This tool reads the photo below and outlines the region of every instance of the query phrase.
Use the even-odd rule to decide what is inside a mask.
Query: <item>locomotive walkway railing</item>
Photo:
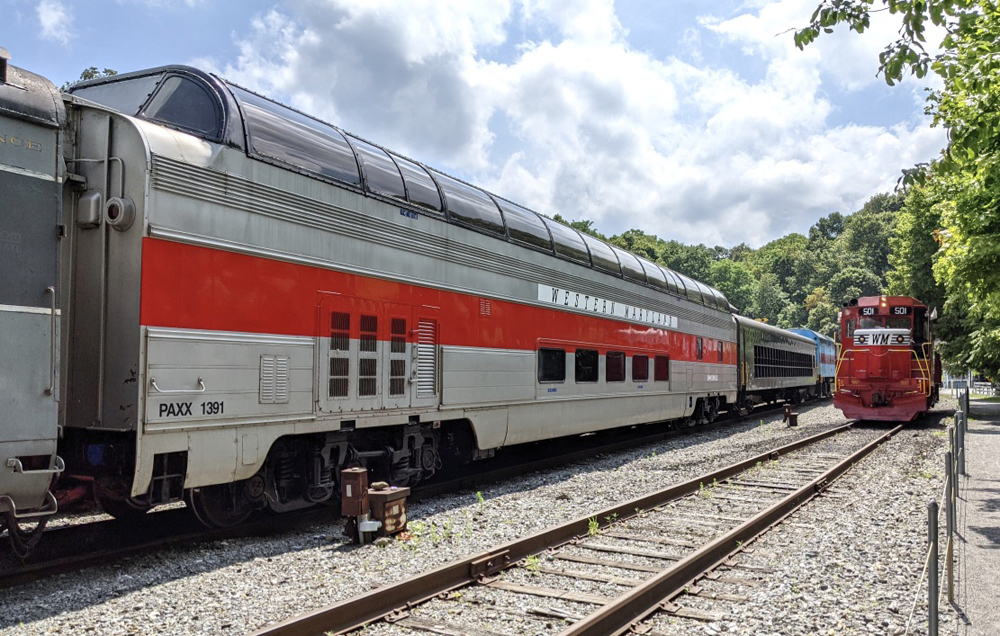
[[[880,357],[893,353],[909,352],[912,358],[911,363],[916,360],[918,375],[917,379],[919,392],[929,397],[934,383],[930,371],[930,363],[927,356],[929,342],[922,346],[924,357],[919,356],[913,348],[901,349],[889,349],[882,353],[876,353],[866,350],[868,354]],[[842,364],[849,358],[852,363],[857,349],[849,349],[844,352],[838,343],[837,365],[835,371],[835,390],[839,390],[846,385],[841,378],[841,372]]]
[[[928,636],[939,636],[939,609],[942,585],[946,585],[946,596],[949,603],[954,603],[955,573],[955,542],[960,485],[960,475],[966,475],[965,464],[965,436],[968,425],[968,388],[959,399],[959,408],[966,408],[955,412],[953,424],[948,427],[949,450],[945,455],[945,478],[940,499],[945,505],[944,578],[939,581],[939,500],[932,499],[928,504],[928,548],[923,569],[903,635],[911,633],[911,623],[918,603],[925,577],[927,581],[928,624],[927,631]]]

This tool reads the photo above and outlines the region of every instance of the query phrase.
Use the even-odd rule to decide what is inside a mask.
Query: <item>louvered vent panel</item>
[[[274,403],[281,404],[287,404],[289,401],[289,356],[276,356],[275,360]]]
[[[284,404],[289,402],[289,356],[261,355],[260,363],[259,404]]]
[[[419,320],[417,328],[416,384],[417,384],[417,397],[430,397],[437,394],[437,322],[430,320]]]

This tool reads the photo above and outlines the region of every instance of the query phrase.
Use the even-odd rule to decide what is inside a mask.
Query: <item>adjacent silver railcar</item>
[[[62,101],[56,88],[44,78],[8,65],[9,53],[0,47],[0,207],[0,398],[0,526],[6,527],[19,552],[24,552],[41,533],[28,533],[21,528],[25,522],[43,519],[58,508],[49,484],[64,466],[57,453],[58,349],[59,338],[57,280],[62,185],[61,129],[66,121]]]

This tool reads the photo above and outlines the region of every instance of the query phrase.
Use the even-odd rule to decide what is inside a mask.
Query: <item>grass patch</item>
[[[983,395],[971,394],[970,398],[975,400],[987,402],[992,403],[1000,403],[1000,396],[989,396]]]

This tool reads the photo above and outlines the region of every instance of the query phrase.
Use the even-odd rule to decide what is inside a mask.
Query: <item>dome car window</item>
[[[542,218],[552,235],[556,253],[565,258],[590,266],[591,262],[589,253],[586,245],[578,232],[553,220]]]
[[[241,105],[247,129],[251,154],[279,161],[320,177],[360,186],[361,182],[358,164],[353,151],[342,134],[331,126],[237,87],[230,86]]]
[[[617,275],[621,275],[621,267],[615,254],[611,247],[605,243],[588,235],[582,234],[581,235],[590,250],[594,268],[599,269]]]
[[[135,116],[146,102],[162,78],[162,74],[157,74],[127,80],[113,81],[98,85],[79,88],[69,88],[70,93],[100,104],[130,116]]]
[[[693,301],[701,304],[705,303],[702,293],[698,287],[696,282],[680,273],[675,273],[683,283],[685,288],[687,297]]]
[[[434,181],[424,168],[413,162],[396,155],[390,154],[399,168],[405,182],[409,203],[438,212],[444,210],[440,194]]]
[[[647,282],[652,286],[662,290],[670,290],[666,276],[660,268],[651,262],[641,257],[637,257],[643,269],[644,269]]]
[[[185,76],[171,75],[162,81],[157,91],[142,113],[146,118],[193,132],[205,137],[214,139],[219,137],[223,128],[221,108],[218,98],[203,84]]]
[[[509,235],[512,241],[519,243],[541,248],[548,252],[553,250],[552,240],[544,223],[538,215],[518,205],[496,198],[496,202],[503,212]]]
[[[433,176],[439,185],[444,195],[446,209],[450,220],[493,234],[505,235],[503,218],[499,209],[491,197],[481,190],[465,184],[445,175],[435,172]]]
[[[385,151],[373,145],[351,136],[350,142],[360,160],[364,174],[366,187],[371,192],[406,200],[406,194],[403,179],[398,168],[395,163]]]
[[[628,252],[615,247],[611,246],[621,265],[621,271],[626,278],[642,283],[646,283],[646,277],[643,269],[637,257]]]

